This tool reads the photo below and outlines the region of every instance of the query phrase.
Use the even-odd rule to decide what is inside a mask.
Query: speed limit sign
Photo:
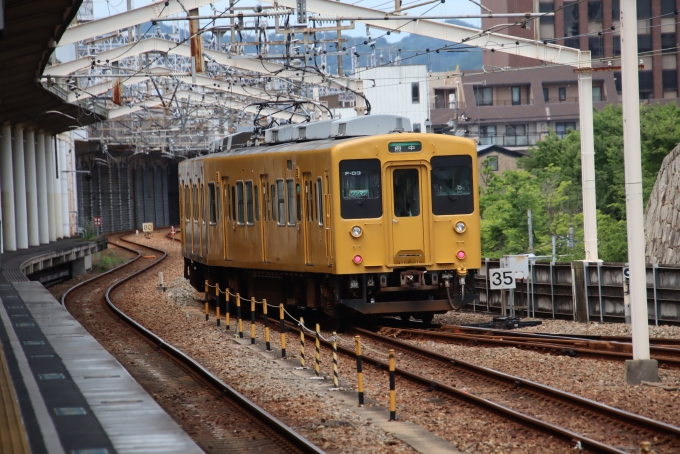
[[[143,230],[143,232],[147,233],[152,232],[153,232],[153,223],[144,223],[142,224]]]
[[[514,289],[516,288],[516,284],[513,270],[509,268],[498,268],[489,270],[489,281],[491,290],[497,290]]]

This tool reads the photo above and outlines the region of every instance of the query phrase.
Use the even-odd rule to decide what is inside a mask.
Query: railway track
[[[549,335],[519,332],[515,331],[465,327],[452,325],[441,325],[431,329],[381,327],[378,332],[384,335],[406,339],[425,339],[440,342],[489,347],[511,347],[574,357],[583,357],[621,361],[632,359],[632,345],[629,338],[614,338],[617,340],[597,340],[585,338],[578,336],[556,335]],[[669,342],[670,346],[659,343],[667,339],[655,339],[655,343],[650,346],[651,359],[656,359],[661,367],[674,368],[680,368],[680,348],[674,347],[674,342]]]
[[[362,341],[371,340],[371,347],[382,350],[393,349],[399,356],[396,374],[414,383],[491,412],[528,427],[569,443],[575,443],[588,452],[623,453],[639,452],[641,442],[652,442],[656,453],[671,453],[680,452],[680,428],[655,420],[621,410],[575,395],[537,383],[423,349],[402,341],[359,328],[355,328],[356,334],[362,335]],[[364,363],[374,364],[385,371],[388,367],[388,363],[364,350]],[[338,345],[338,352],[353,358],[355,354],[353,349]],[[293,324],[287,324],[287,331],[299,333],[299,328]],[[305,332],[306,338],[315,339],[315,335]],[[324,347],[331,348],[330,343],[322,340]]]
[[[164,251],[125,240],[119,237],[113,244],[136,255],[132,260],[110,271],[76,285],[63,295],[62,303],[86,329],[126,367],[131,374],[207,453],[253,452],[268,453],[323,453],[319,448],[232,388],[190,357],[141,325],[118,309],[114,303],[115,295],[124,290],[124,284],[164,260],[166,256]]]

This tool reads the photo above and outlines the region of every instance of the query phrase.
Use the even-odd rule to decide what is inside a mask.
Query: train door
[[[193,183],[195,184],[191,184],[191,222],[190,220],[191,228],[191,250],[192,254],[197,253],[198,235],[198,200],[197,202],[198,193],[197,184]]]
[[[424,181],[427,169],[423,166],[395,166],[388,168],[387,172],[391,183],[387,188],[392,191],[392,197],[387,199],[392,201],[386,211],[391,214],[390,231],[393,264],[420,263],[425,262],[425,217],[422,205],[424,199],[423,195]]]
[[[201,256],[204,257],[207,255],[207,245],[208,241],[207,234],[207,216],[205,190],[204,184],[201,184],[200,187],[200,209],[201,217],[200,221],[201,231]]]
[[[268,193],[268,175],[260,175],[260,184],[258,193],[255,195],[257,199],[262,201],[258,205],[261,212],[260,218],[261,238],[261,250],[262,262],[268,263],[267,252],[267,222],[270,211],[270,197]]]
[[[324,191],[323,198],[324,202],[323,204],[324,212],[323,214],[325,222],[326,254],[328,265],[332,265],[333,252],[331,214],[331,207],[332,207],[330,179],[329,172],[325,170],[324,175]]]
[[[312,241],[314,225],[314,209],[312,196],[314,187],[311,173],[303,173],[303,204],[303,211],[302,215],[303,227],[304,243],[305,263],[309,265],[313,265],[313,239]]]
[[[229,256],[229,242],[228,244],[229,236],[228,232],[229,224],[228,220],[229,216],[229,181],[228,177],[221,177],[221,190],[223,195],[221,200],[222,206],[222,217],[221,219],[222,223],[221,227],[222,231],[223,253],[223,258],[226,260]]]

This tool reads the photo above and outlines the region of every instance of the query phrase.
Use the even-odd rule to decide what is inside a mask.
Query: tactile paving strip
[[[86,400],[72,379],[61,359],[55,352],[18,293],[12,285],[0,284],[0,295],[2,304],[25,356],[38,388],[46,406],[65,452],[106,452],[110,454],[116,452],[98,420],[92,412]],[[4,322],[0,322],[0,338],[17,393],[22,414],[26,425],[32,452],[37,453],[47,452],[38,426],[39,422],[35,415],[14,354],[11,350],[6,326]]]

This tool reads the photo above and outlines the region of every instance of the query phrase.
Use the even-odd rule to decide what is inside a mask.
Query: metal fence
[[[517,287],[514,291],[514,306],[516,314],[543,318],[566,319],[584,322],[624,322],[626,314],[623,270],[628,264],[620,263],[574,261],[570,262],[547,263],[535,262],[529,265],[529,278],[517,281]],[[654,264],[647,264],[647,303],[650,324],[673,324],[680,323],[680,266],[669,266]],[[489,285],[488,270],[500,267],[500,261],[496,259],[485,259],[479,272],[475,278],[475,285],[479,298],[472,309],[501,313],[501,290],[491,290]]]

